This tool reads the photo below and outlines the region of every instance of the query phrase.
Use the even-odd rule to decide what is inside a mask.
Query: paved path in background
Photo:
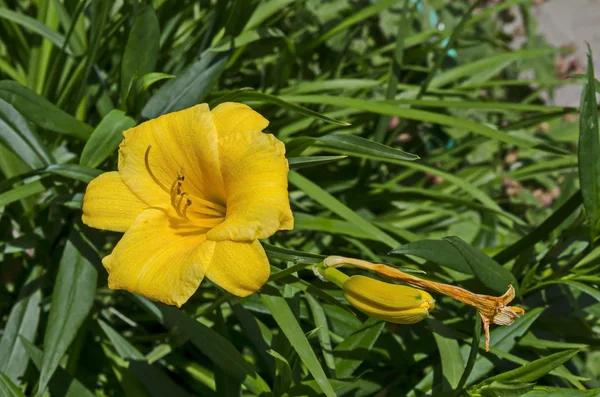
[[[549,0],[543,4],[535,7],[532,13],[537,18],[539,25],[539,33],[545,36],[549,43],[556,45],[574,44],[577,48],[577,56],[585,62],[587,49],[586,42],[590,44],[594,57],[595,70],[600,72],[600,0]],[[578,106],[580,98],[580,88],[571,86],[558,88],[556,98],[556,104],[563,106]]]

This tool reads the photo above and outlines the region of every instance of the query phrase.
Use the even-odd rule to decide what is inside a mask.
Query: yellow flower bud
[[[388,283],[360,275],[349,277],[334,268],[328,268],[323,271],[323,276],[343,288],[345,299],[357,309],[372,317],[393,323],[402,324],[413,324],[425,319],[435,307],[435,301],[430,294],[425,291],[406,286]]]
[[[364,276],[351,276],[344,284],[344,296],[355,308],[372,317],[398,324],[412,324],[424,320],[435,307],[435,301],[429,293],[410,287],[387,283]]]

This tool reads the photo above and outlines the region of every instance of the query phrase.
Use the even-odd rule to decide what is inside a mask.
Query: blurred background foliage
[[[566,75],[584,72],[564,65],[568,51],[551,47],[538,35],[530,11],[533,1],[365,0],[222,0],[216,1],[0,0],[0,396],[36,395],[69,396],[425,396],[598,396],[600,384],[600,247],[595,243],[600,209],[600,169],[595,82],[590,63],[587,76],[565,80]],[[201,102],[214,106],[224,101],[246,101],[271,121],[268,131],[286,143],[290,166],[290,195],[296,221],[295,231],[278,233],[265,243],[273,268],[271,280],[260,292],[244,300],[227,294],[207,281],[180,311],[122,291],[109,291],[101,261],[121,236],[88,228],[81,224],[81,201],[87,183],[102,172],[115,169],[121,132],[145,120]],[[497,294],[507,288],[498,266],[509,270],[519,292],[516,302],[528,312],[510,327],[493,327],[490,353],[484,352],[474,309],[436,294],[437,306],[429,320],[413,325],[392,325],[369,319],[347,306],[338,288],[315,277],[309,266],[331,253],[388,263],[426,278],[467,287],[475,292]],[[551,106],[554,87],[566,84],[585,85],[581,109]],[[447,250],[445,236],[456,236],[465,242],[463,252]],[[517,30],[506,28],[517,17]]]

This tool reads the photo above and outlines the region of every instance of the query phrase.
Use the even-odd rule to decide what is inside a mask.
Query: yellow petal
[[[435,302],[431,295],[425,291],[406,286],[388,283],[367,277],[358,275],[351,277],[343,282],[344,297],[356,308],[372,317],[399,324],[410,324],[418,322],[428,317],[430,311],[434,310]],[[332,270],[328,268],[325,272]]]
[[[293,229],[293,217],[290,207],[287,188],[288,163],[285,157],[285,146],[272,135],[254,131],[242,134],[227,135],[219,138],[219,148],[221,168],[227,199],[227,216],[224,222],[207,233],[207,239],[218,241],[225,240],[250,241],[269,237],[279,229]]]
[[[119,150],[119,171],[124,182],[134,193],[150,206],[170,206],[170,188],[182,170],[186,181],[185,188],[192,196],[222,204],[225,200],[218,155],[218,138],[211,112],[205,103],[181,111],[167,114],[141,124],[124,132],[124,138]]]
[[[83,201],[83,208],[82,221],[87,225],[95,228],[120,232],[125,232],[132,224],[137,216],[148,206],[131,192],[123,182],[118,172],[107,172],[97,177],[88,184]]]
[[[214,248],[212,261],[205,276],[219,286],[231,293],[238,296],[245,297],[255,292],[262,287],[269,277],[270,271],[270,266],[265,251],[258,241],[248,242],[221,241],[216,242],[207,241],[206,244],[213,244]]]
[[[124,289],[168,304],[180,306],[191,297],[200,284],[211,260],[214,243],[206,244],[205,236],[197,233],[190,233],[190,229],[179,229],[178,224],[169,219],[163,210],[150,208],[143,211],[127,231],[109,256],[105,257],[102,262],[109,274],[109,288],[114,289]]]
[[[219,137],[223,137],[234,134],[245,133],[251,131],[261,131],[268,126],[269,121],[245,104],[230,102],[219,104],[212,112]]]
[[[396,310],[411,309],[422,305],[424,302],[428,304],[435,302],[431,295],[425,291],[408,286],[389,283],[374,279],[366,276],[357,275],[349,278],[343,285],[344,292],[347,299],[349,298],[374,308],[391,311]]]

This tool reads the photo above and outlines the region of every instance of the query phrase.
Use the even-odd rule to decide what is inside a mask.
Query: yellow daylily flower
[[[248,106],[238,103],[223,103],[211,111],[206,103],[185,110],[164,115],[126,131],[119,150],[118,171],[103,173],[89,184],[83,200],[83,222],[92,227],[125,233],[110,255],[101,261],[109,274],[108,280],[110,289],[125,289],[165,303],[180,306],[194,293],[205,276],[224,289],[237,296],[246,296],[261,288],[269,277],[270,267],[264,250],[257,240],[269,237],[279,230],[292,230],[293,216],[290,208],[287,187],[288,165],[283,144],[272,135],[263,133],[269,122]]]

